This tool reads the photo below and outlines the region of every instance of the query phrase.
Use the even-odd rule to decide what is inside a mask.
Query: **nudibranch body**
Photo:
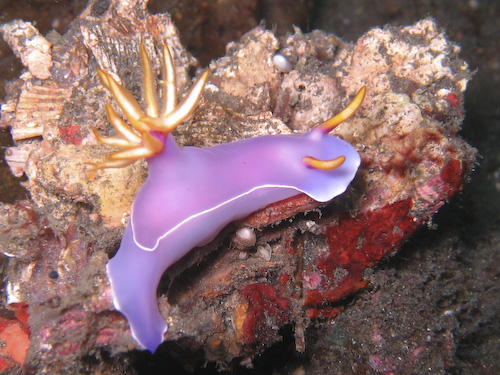
[[[228,224],[272,203],[303,193],[320,202],[326,202],[343,193],[354,177],[360,164],[359,153],[348,143],[327,133],[351,116],[364,100],[365,88],[361,89],[353,100],[341,113],[304,134],[262,136],[207,148],[178,147],[170,132],[194,110],[208,77],[208,72],[203,73],[180,104],[176,107],[175,75],[169,49],[163,46],[163,107],[160,113],[153,82],[151,64],[143,46],[141,46],[141,55],[144,72],[144,98],[147,107],[145,114],[130,93],[105,72],[99,71],[101,81],[110,90],[133,129],[118,116],[111,107],[107,106],[108,117],[119,136],[103,137],[95,133],[99,141],[124,148],[110,155],[105,162],[95,165],[100,168],[125,166],[143,157],[147,158],[149,169],[148,177],[133,203],[130,220],[117,253],[107,264],[107,272],[112,290],[114,306],[128,319],[132,334],[139,344],[152,352],[161,344],[167,325],[159,312],[156,295],[160,278],[166,269],[195,247],[207,244]]]

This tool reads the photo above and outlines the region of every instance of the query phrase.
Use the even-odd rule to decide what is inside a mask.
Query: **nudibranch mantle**
[[[117,253],[108,263],[106,268],[112,291],[114,306],[127,318],[133,336],[140,345],[152,352],[162,343],[167,326],[158,309],[156,294],[159,282],[165,270],[195,247],[207,244],[228,224],[270,204],[303,193],[320,202],[326,202],[343,193],[355,176],[361,162],[359,153],[348,143],[327,133],[336,126],[350,117],[361,104],[365,94],[365,87],[361,89],[352,101],[341,113],[304,134],[280,135],[269,135],[206,148],[178,147],[170,132],[193,111],[201,95],[209,73],[204,72],[180,104],[176,106],[175,77],[171,56],[167,46],[163,46],[163,111],[159,112],[156,95],[153,91],[151,64],[142,44],[141,55],[144,72],[144,97],[147,108],[144,114],[130,93],[105,72],[99,71],[100,79],[113,95],[134,131],[107,105],[108,118],[119,135],[114,137],[103,137],[95,132],[98,141],[123,148],[110,155],[106,161],[96,164],[96,168],[121,167],[145,156],[149,167],[149,174],[133,204],[130,220]]]

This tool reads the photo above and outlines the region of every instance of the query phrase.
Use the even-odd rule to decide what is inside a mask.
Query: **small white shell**
[[[232,241],[233,246],[238,249],[244,249],[249,248],[254,246],[256,242],[256,235],[253,229],[249,227],[242,227],[237,230],[234,237]]]
[[[281,54],[278,53],[273,56],[273,63],[275,67],[279,70],[284,73],[286,73],[290,72],[293,68],[292,64],[287,57]]]
[[[265,245],[257,247],[257,256],[258,256],[266,261],[270,261],[271,259],[272,253],[272,249],[270,245],[269,244],[265,244]]]

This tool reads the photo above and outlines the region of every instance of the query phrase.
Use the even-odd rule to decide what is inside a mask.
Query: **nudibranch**
[[[303,193],[320,202],[326,202],[343,193],[354,177],[360,164],[360,156],[351,144],[328,134],[334,127],[351,117],[360,106],[365,96],[365,87],[361,88],[349,105],[337,115],[304,134],[268,135],[205,148],[191,147],[179,147],[170,132],[192,113],[200,99],[209,75],[208,70],[202,73],[181,102],[177,105],[175,72],[169,48],[164,44],[162,50],[162,104],[160,108],[151,62],[142,44],[140,48],[143,72],[143,98],[146,108],[144,112],[130,92],[114,80],[109,73],[98,69],[100,80],[116,101],[129,125],[108,104],[106,108],[109,120],[116,131],[117,136],[105,137],[94,131],[97,141],[121,148],[110,155],[105,161],[95,164],[96,168],[122,167],[144,157],[148,161],[149,173],[131,208],[131,216],[117,253],[108,263],[106,268],[112,291],[114,305],[128,320],[132,335],[141,346],[154,352],[163,339],[168,326],[158,310],[157,290],[160,279],[166,269],[195,247],[207,244],[228,224],[272,203]]]

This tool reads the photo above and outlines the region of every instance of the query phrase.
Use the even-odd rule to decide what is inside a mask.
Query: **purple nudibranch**
[[[114,305],[128,320],[133,337],[143,347],[153,352],[162,343],[167,324],[159,312],[156,295],[159,282],[165,270],[195,247],[207,244],[228,224],[272,203],[303,193],[320,202],[326,202],[343,193],[355,176],[360,164],[360,155],[349,143],[328,134],[333,128],[350,117],[362,103],[366,91],[364,86],[341,113],[304,134],[270,135],[204,148],[178,146],[169,132],[191,114],[198,102],[208,77],[208,72],[204,72],[180,104],[176,106],[175,75],[169,49],[163,45],[163,109],[160,113],[153,82],[151,64],[142,44],[141,55],[144,72],[144,98],[147,108],[144,114],[130,93],[105,72],[98,71],[104,85],[113,95],[132,127],[131,129],[108,105],[108,117],[119,136],[104,137],[94,132],[99,141],[123,148],[109,156],[107,160],[94,166],[101,168],[125,166],[140,158],[147,158],[150,173],[133,203],[130,220],[117,253],[108,263],[106,268],[112,291]]]

